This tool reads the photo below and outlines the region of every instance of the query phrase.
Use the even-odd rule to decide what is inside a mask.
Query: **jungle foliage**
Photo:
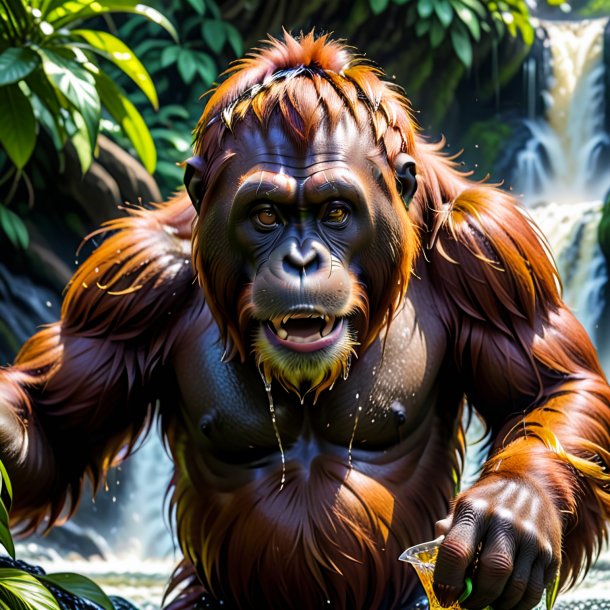
[[[126,44],[104,29],[82,28],[83,23],[113,12],[126,12],[144,17],[176,36],[173,26],[158,10],[133,0],[1,0],[0,5],[0,117],[0,144],[9,161],[0,164],[0,181],[13,180],[13,186],[0,206],[0,224],[11,242],[27,247],[27,231],[16,214],[7,207],[20,181],[24,181],[33,198],[31,184],[25,167],[34,152],[41,130],[48,135],[60,160],[68,142],[75,148],[83,174],[90,167],[95,149],[103,110],[117,123],[148,170],[154,171],[156,160],[155,146],[149,131],[140,113],[125,93],[105,72],[106,64],[112,64],[135,83],[153,107],[158,107],[157,95],[153,82],[141,63]]]
[[[114,610],[115,606],[112,601],[100,588],[96,583],[81,575],[70,573],[57,573],[51,574],[33,573],[17,568],[0,568],[0,610],[61,610],[58,599],[64,592],[92,602],[103,610]],[[5,468],[0,461],[0,543],[12,558],[15,559],[15,547],[9,527],[9,513],[13,496],[11,483]]]

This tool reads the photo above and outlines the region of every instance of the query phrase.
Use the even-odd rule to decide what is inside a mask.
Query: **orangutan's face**
[[[368,284],[374,280],[367,271],[367,254],[371,249],[391,251],[380,259],[392,265],[392,227],[396,222],[389,195],[393,177],[386,160],[368,132],[363,133],[348,116],[332,132],[320,127],[307,145],[298,145],[274,122],[265,134],[260,127],[241,125],[224,143],[234,155],[222,175],[208,205],[216,210],[207,214],[202,223],[208,241],[227,224],[229,248],[233,253],[238,252],[244,280],[239,298],[239,317],[248,320],[251,343],[258,364],[267,379],[277,378],[287,387],[302,393],[312,388],[330,386],[341,373],[346,374],[350,356],[367,326],[369,317]],[[372,269],[372,275],[383,276],[383,269]]]

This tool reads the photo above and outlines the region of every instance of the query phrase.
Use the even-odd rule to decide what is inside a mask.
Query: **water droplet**
[[[276,413],[272,394],[271,381],[266,379],[262,371],[259,371],[263,380],[268,399],[269,407],[273,429],[277,440],[281,458],[282,472],[279,490],[280,492],[283,488],[286,480],[286,463],[285,454],[276,419]]]

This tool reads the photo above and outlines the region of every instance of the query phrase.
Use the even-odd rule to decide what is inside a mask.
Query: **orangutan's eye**
[[[255,208],[251,217],[256,227],[263,230],[267,230],[275,228],[279,223],[279,218],[274,208],[268,204],[264,204]]]
[[[326,224],[330,225],[336,228],[344,226],[348,221],[350,214],[349,207],[343,203],[333,202],[327,206],[322,221]]]

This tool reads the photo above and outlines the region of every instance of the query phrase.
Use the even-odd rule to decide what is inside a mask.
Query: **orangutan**
[[[403,91],[385,80],[381,71],[340,43],[310,34],[268,42],[232,67],[209,99],[195,133],[194,155],[186,170],[187,193],[152,209],[136,209],[99,229],[109,236],[77,271],[67,290],[60,321],[43,329],[25,344],[13,365],[0,371],[3,458],[15,483],[14,519],[29,528],[50,527],[77,504],[85,477],[98,484],[112,465],[125,458],[158,411],[175,464],[172,498],[176,532],[185,561],[173,580],[185,588],[171,608],[195,608],[204,594],[207,604],[230,609],[393,610],[410,608],[419,593],[415,573],[397,558],[406,547],[446,532],[435,574],[436,595],[446,604],[461,596],[466,575],[474,582],[468,608],[531,609],[558,572],[567,587],[590,565],[605,538],[610,502],[610,392],[588,337],[562,302],[557,274],[539,232],[507,192],[470,180],[418,133]],[[456,497],[464,454],[463,412],[469,404],[485,422],[493,441],[478,482]]]

